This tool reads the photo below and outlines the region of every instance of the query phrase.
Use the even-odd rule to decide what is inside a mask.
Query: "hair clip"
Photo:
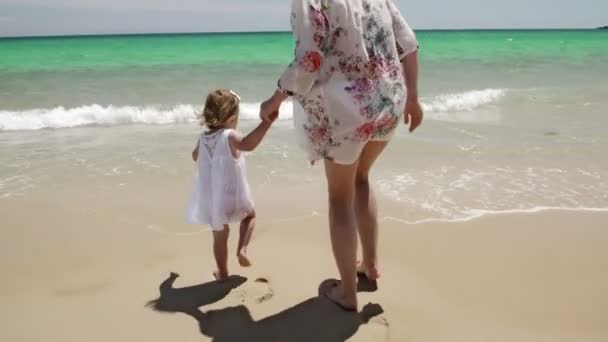
[[[240,96],[235,92],[233,90],[229,90],[230,94],[233,95],[240,103],[241,99]]]

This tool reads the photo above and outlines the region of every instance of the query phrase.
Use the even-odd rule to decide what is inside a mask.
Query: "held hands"
[[[277,105],[276,101],[273,101],[273,98],[271,98],[262,103],[260,110],[260,117],[264,122],[271,123],[275,121],[278,117],[280,105],[280,103]]]
[[[277,119],[279,115],[279,111],[274,111],[276,112],[272,112],[268,117],[268,120],[265,120],[265,122],[272,123],[277,120]]]
[[[279,114],[279,110],[277,109],[273,111],[272,110],[274,109],[270,108],[264,108],[264,104],[263,102],[260,112],[260,117],[264,123],[272,124],[273,123],[278,119]]]
[[[422,108],[417,98],[412,99],[408,98],[406,104],[404,112],[404,122],[407,127],[408,123],[410,125],[409,130],[412,134],[421,124],[423,120],[423,116],[424,116]]]
[[[260,117],[264,122],[271,123],[275,121],[278,117],[280,107],[282,103],[287,97],[284,93],[280,91],[276,91],[272,97],[265,101],[261,104],[260,113]]]

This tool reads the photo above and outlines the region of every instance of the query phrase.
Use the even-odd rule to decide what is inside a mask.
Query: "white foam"
[[[474,110],[480,107],[491,103],[503,97],[507,92],[503,89],[487,89],[483,90],[476,90],[459,93],[448,94],[444,94],[437,96],[428,103],[423,104],[424,110],[428,112],[438,113],[459,111],[460,112],[466,111],[465,112]]]
[[[105,126],[135,124],[164,124],[191,123],[197,120],[196,113],[200,111],[200,107],[189,104],[182,104],[170,108],[154,106],[104,106],[95,104],[71,108],[60,107],[52,108],[43,108],[20,111],[14,111],[0,110],[0,131],[51,129],[98,125]],[[450,121],[477,122],[497,119],[486,112],[475,112],[479,107],[492,103],[505,95],[505,90],[497,89],[484,89],[452,94],[444,94],[423,102],[423,106],[430,119]],[[241,118],[245,120],[258,119],[260,102],[247,102],[241,104]],[[282,105],[279,120],[290,120],[293,116],[293,106],[290,102]]]
[[[525,209],[486,210],[476,209],[470,210],[457,217],[449,218],[432,218],[417,220],[409,220],[401,218],[389,216],[386,216],[380,219],[381,222],[386,221],[393,221],[401,223],[413,225],[420,224],[445,222],[449,223],[454,222],[467,222],[487,216],[514,214],[532,214],[549,211],[559,211],[582,212],[608,212],[608,208],[602,207],[598,208],[592,207],[560,207],[538,206]]]
[[[196,113],[200,111],[199,107],[187,104],[179,105],[169,108],[163,108],[152,106],[103,106],[95,104],[72,108],[59,107],[48,109],[34,109],[22,111],[0,111],[0,131],[25,130],[35,130],[49,128],[55,129],[97,125],[104,126],[135,124],[164,124],[191,123],[197,121]],[[260,103],[243,103],[241,107],[241,119],[258,119]],[[293,107],[288,103],[282,107],[279,119],[290,119],[293,115]]]
[[[501,118],[498,112],[494,110],[483,108],[484,106],[488,106],[494,103],[506,95],[506,90],[502,89],[487,89],[483,90],[476,90],[459,93],[439,95],[430,100],[423,101],[423,108],[427,114],[426,118],[431,120],[453,122],[476,123],[494,123],[499,122]]]
[[[58,107],[51,109],[34,109],[20,112],[0,111],[0,130],[34,130],[46,128],[65,128],[92,125],[115,125],[139,123],[144,124],[163,124],[195,121],[195,110],[192,106],[186,105],[177,106],[170,109],[164,110],[153,107],[142,107],[128,106],[122,107],[94,105],[71,108]]]

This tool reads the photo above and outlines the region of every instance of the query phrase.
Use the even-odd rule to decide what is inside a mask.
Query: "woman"
[[[345,310],[357,310],[357,294],[356,290],[357,272],[373,280],[379,277],[377,265],[377,206],[369,182],[369,174],[374,162],[382,152],[393,134],[402,114],[412,133],[421,123],[423,115],[418,99],[417,88],[418,67],[417,56],[418,45],[414,33],[402,17],[392,0],[292,0],[291,24],[296,41],[295,57],[280,79],[277,92],[261,106],[261,117],[268,121],[290,95],[299,103],[295,111],[295,125],[301,142],[312,162],[323,159],[328,183],[330,232],[333,250],[341,281],[325,295]],[[357,265],[357,228],[362,246],[362,262]]]

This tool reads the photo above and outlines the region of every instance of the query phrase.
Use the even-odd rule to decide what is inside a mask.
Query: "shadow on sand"
[[[222,282],[212,282],[184,288],[174,288],[173,284],[178,275],[173,273],[160,286],[161,295],[158,299],[148,302],[147,306],[162,312],[184,313],[196,319],[201,333],[217,342],[240,341],[266,342],[273,341],[308,342],[313,341],[340,342],[345,341],[356,333],[361,325],[366,324],[374,317],[383,313],[382,307],[377,304],[367,304],[360,313],[349,313],[342,310],[330,301],[321,295],[309,299],[283,311],[258,321],[253,319],[247,307],[242,305],[204,312],[199,307],[219,301],[228,295],[231,291],[244,283],[246,279],[235,275]],[[361,281],[360,291],[375,291],[375,285]],[[335,280],[326,280],[319,287],[319,294],[323,293]]]

